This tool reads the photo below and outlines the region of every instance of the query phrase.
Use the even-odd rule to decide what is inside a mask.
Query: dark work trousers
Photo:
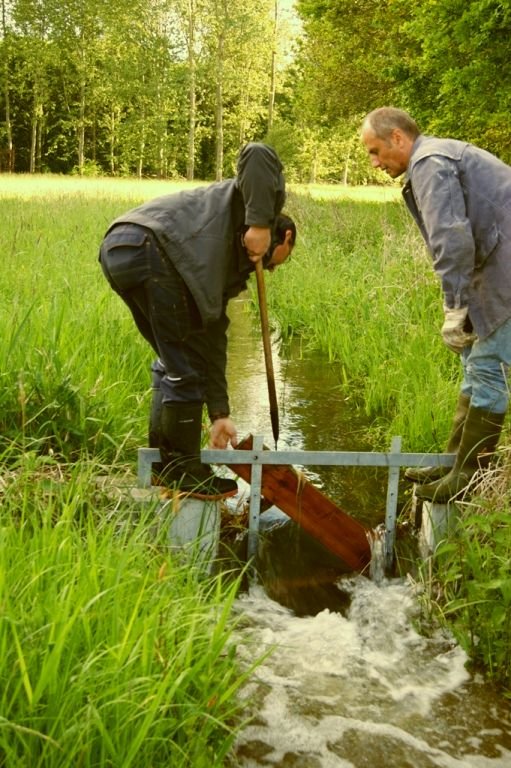
[[[117,226],[107,234],[101,246],[100,259],[103,271],[111,286],[128,306],[139,331],[152,347],[163,365],[164,373],[161,379],[162,402],[205,402],[207,393],[208,367],[208,336],[203,330],[198,309],[187,287],[170,261],[159,247],[152,233],[144,228],[134,224],[124,224]]]

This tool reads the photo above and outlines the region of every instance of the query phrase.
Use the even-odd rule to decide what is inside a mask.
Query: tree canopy
[[[375,178],[357,141],[360,124],[366,111],[385,104],[403,107],[412,113],[423,131],[472,141],[511,162],[508,120],[511,103],[511,60],[507,52],[511,31],[511,0],[295,0],[293,13],[288,0],[53,0],[0,0],[2,11],[0,35],[2,102],[0,112],[0,170],[6,171],[214,178],[231,174],[239,147],[248,140],[268,140],[280,151],[291,177],[301,181],[330,180],[361,184]]]

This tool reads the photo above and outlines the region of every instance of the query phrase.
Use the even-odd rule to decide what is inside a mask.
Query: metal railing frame
[[[211,464],[250,464],[253,468],[251,473],[248,542],[248,559],[254,556],[257,550],[261,496],[262,465],[363,466],[388,467],[385,525],[385,559],[387,569],[392,566],[394,553],[398,495],[399,471],[401,466],[453,466],[455,454],[401,453],[401,436],[392,437],[390,452],[337,451],[265,450],[263,436],[255,435],[253,439],[253,447],[249,450],[228,449],[224,450],[202,449],[201,454],[202,461]],[[138,486],[145,489],[151,486],[151,464],[160,460],[159,449],[141,447],[138,451]]]

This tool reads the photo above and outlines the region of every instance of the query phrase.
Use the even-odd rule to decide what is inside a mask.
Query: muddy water
[[[378,585],[360,575],[343,575],[331,587],[339,592],[339,602],[324,607],[318,599],[317,610],[301,616],[286,599],[286,570],[306,565],[296,561],[296,552],[274,550],[281,563],[276,570],[283,584],[278,603],[263,585],[254,585],[238,598],[236,609],[240,614],[239,651],[242,663],[248,665],[267,651],[272,651],[251,677],[243,692],[254,718],[237,739],[233,767],[276,766],[286,768],[511,768],[511,703],[477,675],[468,673],[466,656],[447,634],[425,638],[416,629],[419,602],[413,577],[388,578]],[[366,422],[337,388],[338,372],[318,355],[301,350],[297,345],[283,355],[274,350],[274,364],[280,408],[279,449],[334,450],[372,450],[362,435]],[[239,301],[231,310],[229,377],[232,409],[241,437],[249,432],[262,435],[273,448],[263,355],[257,326]],[[307,473],[344,509],[373,527],[384,520],[386,480],[384,469],[306,467]]]
[[[459,647],[440,635],[428,640],[417,633],[412,624],[418,607],[412,586],[401,580],[378,586],[360,575],[343,585],[351,594],[351,605],[346,615],[326,610],[313,617],[296,618],[288,609],[271,601],[258,587],[239,599],[238,607],[243,616],[241,652],[245,663],[273,648],[271,655],[260,665],[243,693],[250,701],[254,720],[243,731],[237,743],[237,765],[247,768],[266,766],[305,768],[509,768],[511,764],[511,723],[509,705],[479,678],[471,678],[465,667],[466,657]]]
[[[278,445],[278,450],[345,451],[369,451],[373,449],[364,432],[367,428],[367,420],[362,412],[357,412],[350,400],[339,388],[339,367],[328,363],[319,353],[304,348],[298,340],[279,350],[278,342],[274,344],[273,361],[279,410],[280,427]],[[270,419],[267,384],[261,338],[258,325],[247,311],[246,299],[231,303],[231,321],[228,368],[231,408],[240,438],[249,433],[263,435],[266,443],[270,448],[275,448]],[[381,468],[349,467],[308,467],[302,468],[308,476],[344,510],[372,527],[385,519],[387,472]]]

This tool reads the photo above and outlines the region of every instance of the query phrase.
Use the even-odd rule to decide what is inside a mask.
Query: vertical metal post
[[[261,499],[262,467],[262,462],[256,458],[251,465],[250,498],[247,555],[249,560],[256,555],[258,543],[260,507]],[[254,454],[262,453],[264,444],[263,436],[254,436],[253,441],[253,450]]]
[[[147,448],[139,448],[138,451],[137,478],[137,488],[151,488],[151,481],[152,463],[160,461],[159,449]]]
[[[389,571],[392,567],[393,563],[395,539],[395,531],[397,510],[399,475],[399,466],[390,466],[389,471],[387,494],[385,528],[385,560],[386,570]],[[394,436],[391,442],[391,453],[401,453],[401,448],[402,440],[400,436]]]

